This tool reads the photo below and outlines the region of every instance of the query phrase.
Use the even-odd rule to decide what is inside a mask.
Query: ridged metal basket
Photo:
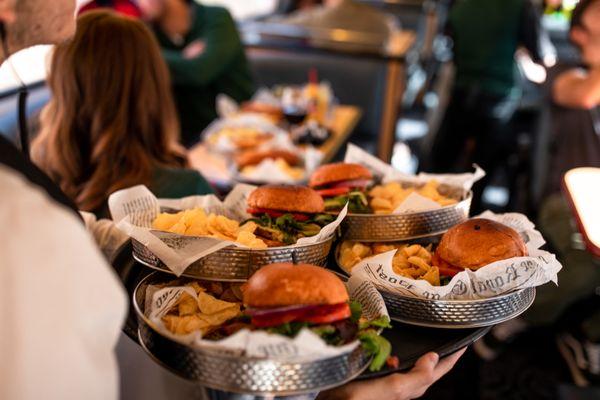
[[[209,388],[232,392],[266,396],[282,396],[312,393],[335,387],[355,378],[367,368],[371,359],[360,346],[348,353],[334,357],[310,362],[296,362],[278,361],[223,353],[210,349],[193,348],[174,341],[162,335],[152,327],[152,324],[143,313],[146,288],[149,284],[162,282],[155,273],[144,279],[135,289],[133,297],[133,305],[139,321],[138,337],[143,348],[155,361],[182,377]]]
[[[399,241],[440,234],[452,227],[468,219],[472,198],[472,192],[456,188],[448,189],[449,193],[454,193],[453,197],[461,199],[458,203],[433,210],[428,211],[400,214],[348,214],[342,223],[342,227],[345,239],[360,241]]]
[[[206,280],[233,281],[245,281],[262,266],[272,263],[281,262],[308,263],[324,267],[335,236],[331,237],[314,244],[291,247],[276,247],[265,249],[252,249],[230,246],[208,255],[194,262],[184,271],[183,276]],[[139,262],[151,268],[165,272],[172,273],[167,267],[155,254],[139,241],[132,239],[133,257]]]
[[[528,309],[535,299],[535,288],[525,288],[487,299],[469,300],[431,300],[402,296],[380,291],[385,302],[391,319],[404,323],[421,326],[439,328],[453,328],[458,329],[483,327],[497,324],[516,317]]]

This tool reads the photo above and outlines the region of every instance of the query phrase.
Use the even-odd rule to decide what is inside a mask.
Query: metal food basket
[[[160,280],[160,275],[155,273],[150,275],[140,282],[134,291],[133,304],[139,323],[138,334],[139,342],[144,349],[155,361],[180,376],[212,389],[263,396],[282,396],[312,393],[338,386],[353,379],[364,371],[370,363],[371,357],[359,346],[350,352],[337,356],[316,361],[281,361],[231,354],[226,354],[210,349],[195,348],[177,342],[163,335],[153,328],[153,324],[143,313],[146,289],[149,284],[164,282],[164,276]]]
[[[393,294],[384,291],[380,291],[385,302],[391,319],[409,324],[428,327],[458,329],[483,327],[497,324],[515,318],[529,308],[535,299],[536,289],[529,287],[490,298],[474,300],[434,300],[410,297]]]
[[[449,196],[460,200],[455,204],[428,211],[399,214],[348,214],[342,223],[342,228],[344,232],[344,239],[369,242],[382,241],[399,241],[441,234],[450,228],[468,219],[472,198],[472,192],[461,188],[444,185],[440,185],[440,191]]]
[[[262,266],[273,263],[282,262],[305,263],[324,266],[327,260],[335,236],[333,235],[321,241],[313,244],[290,247],[275,247],[264,249],[252,249],[233,246],[229,246],[208,255],[192,263],[184,272],[182,276],[206,280],[233,281],[245,281]],[[173,273],[168,268],[155,254],[139,241],[132,238],[133,258],[142,264],[154,269],[168,273]]]

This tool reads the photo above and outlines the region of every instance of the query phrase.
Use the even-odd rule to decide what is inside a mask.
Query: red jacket
[[[97,0],[93,0],[79,9],[79,14],[85,13],[84,12],[103,7],[111,8],[117,12],[125,15],[138,18],[141,17],[141,13],[138,7],[133,3],[129,0],[113,0],[105,3],[113,3],[108,5],[104,6],[99,5]]]

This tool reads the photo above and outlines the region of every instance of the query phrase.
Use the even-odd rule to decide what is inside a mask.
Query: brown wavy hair
[[[108,195],[117,190],[137,184],[150,185],[154,169],[158,166],[185,166],[184,149],[178,144],[179,126],[172,96],[168,69],[161,56],[158,44],[152,33],[142,22],[107,11],[92,11],[78,17],[76,34],[71,41],[57,46],[54,51],[48,82],[53,97],[42,112],[40,134],[33,142],[32,155],[35,162],[59,184],[63,191],[74,200],[81,210],[98,211],[105,206]]]

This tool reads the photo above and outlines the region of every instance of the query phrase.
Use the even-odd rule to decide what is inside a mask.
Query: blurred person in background
[[[577,231],[572,212],[561,192],[561,183],[564,175],[568,170],[578,167],[600,167],[600,0],[581,0],[573,11],[569,35],[572,42],[579,50],[581,55],[581,65],[559,63],[550,70],[547,85],[551,104],[550,143],[548,151],[549,163],[546,192],[539,216],[538,226],[555,250],[564,267],[561,274],[559,287],[547,286],[539,288],[534,305],[525,316],[525,321],[534,326],[545,326],[570,317],[566,311],[570,306],[587,299],[597,299],[576,307],[583,316],[566,328],[568,332],[561,333],[558,340],[565,358],[575,376],[580,375],[585,380],[600,384],[600,301],[597,296],[600,285],[600,263],[589,252],[574,244],[573,239]]]
[[[142,15],[137,5],[133,1],[129,0],[93,0],[85,3],[79,10],[79,14],[87,11],[94,10],[100,8],[108,8],[112,9],[117,12],[129,16],[138,18]]]
[[[170,70],[176,104],[181,123],[181,135],[184,145],[190,146],[199,140],[199,135],[204,128],[217,117],[216,106],[216,96],[223,93],[238,102],[249,100],[255,89],[241,40],[234,21],[226,8],[201,5],[192,0],[138,0],[144,18],[150,22],[162,49],[162,54]]]
[[[515,57],[519,45],[525,48],[535,62],[540,63],[553,58],[554,50],[541,26],[540,16],[530,0],[465,0],[453,2],[449,12],[448,23],[448,33],[454,42],[453,57],[456,72],[448,106],[439,130],[434,139],[429,157],[425,162],[425,170],[433,172],[464,172],[472,169],[471,165],[475,162],[486,170],[487,176],[475,185],[472,210],[476,213],[481,212],[481,195],[497,167],[506,164],[506,160],[516,141],[516,134],[510,130],[510,122],[520,102],[521,92],[517,79],[518,73]]]
[[[551,107],[550,120],[550,137],[548,174],[544,199],[540,208],[537,225],[564,267],[560,273],[559,285],[548,284],[537,288],[535,303],[521,318],[495,327],[491,332],[492,340],[479,341],[475,347],[480,353],[492,358],[520,333],[532,327],[547,328],[560,331],[557,337],[558,347],[572,373],[575,383],[583,386],[589,382],[600,384],[600,301],[597,294],[600,286],[600,265],[589,252],[574,242],[577,232],[573,214],[561,191],[563,175],[570,169],[583,166],[600,167],[600,0],[581,0],[573,11],[569,37],[581,53],[581,65],[558,64],[549,70],[546,86]]]
[[[33,160],[76,202],[79,209],[92,212],[99,217],[108,217],[107,200],[109,195],[117,190],[140,184],[146,185],[159,198],[178,198],[190,195],[212,193],[212,188],[198,172],[186,169],[185,151],[178,143],[179,127],[170,89],[169,73],[152,32],[140,21],[120,16],[110,11],[92,11],[79,16],[76,35],[71,41],[58,45],[54,51],[48,81],[53,96],[41,115],[41,130],[32,147]],[[119,60],[119,68],[114,69],[114,60]]]
[[[118,398],[118,370],[114,350],[125,316],[127,300],[122,286],[87,232],[72,203],[51,180],[11,143],[0,134],[0,191],[3,195],[0,210],[0,252],[3,258],[0,279],[2,332],[0,342],[0,399],[88,399],[109,400]],[[0,0],[0,22],[2,26],[0,57],[3,63],[14,52],[39,44],[56,44],[69,38],[74,32],[75,0]]]

